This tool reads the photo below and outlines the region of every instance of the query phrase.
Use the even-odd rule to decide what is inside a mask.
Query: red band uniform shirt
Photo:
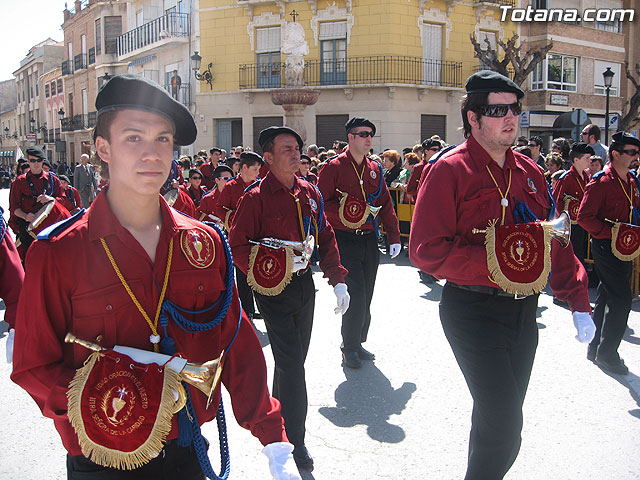
[[[567,210],[572,222],[571,241],[574,252],[579,260],[583,263],[587,253],[587,236],[583,228],[577,224],[577,216],[580,203],[584,195],[585,187],[589,180],[586,173],[577,171],[573,164],[568,172],[562,175],[558,181],[553,191],[553,195],[558,213],[564,211],[569,196],[576,200],[569,200]]]
[[[62,343],[67,332],[109,348],[117,344],[151,351],[150,329],[116,275],[99,240],[104,238],[120,270],[145,311],[155,312],[164,278],[170,241],[174,239],[172,262],[166,297],[181,308],[194,311],[210,306],[223,293],[227,266],[221,241],[216,231],[173,210],[160,198],[163,221],[154,263],[130,233],[122,227],[110,209],[103,191],[83,217],[53,240],[36,242],[27,263],[38,267],[29,270],[18,307],[14,362],[12,380],[30,393],[46,417],[52,418],[67,451],[72,455],[81,455],[77,437],[67,417],[67,387],[77,368],[83,365],[90,352],[83,347]],[[244,314],[238,335],[229,352],[222,375],[222,382],[231,394],[234,412],[239,424],[250,430],[264,445],[287,440],[279,411],[279,402],[269,397],[264,357],[252,326]],[[232,303],[226,318],[216,328],[195,334],[185,332],[169,318],[168,335],[174,339],[177,351],[192,362],[212,361],[230,343],[235,333],[239,314],[237,292],[234,287]],[[218,385],[210,409],[205,409],[207,397],[194,387],[189,387],[194,408],[200,424],[214,419],[221,389]],[[181,247],[181,242],[194,228],[210,247],[202,251],[205,257],[189,256]],[[178,437],[177,418],[174,414],[169,440]],[[185,315],[190,321],[205,322],[212,317],[202,315]],[[56,289],[55,295],[50,294],[53,285]]]

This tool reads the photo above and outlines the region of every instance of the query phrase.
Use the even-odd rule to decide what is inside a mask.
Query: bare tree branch
[[[627,65],[626,70],[626,77],[632,83],[635,90],[634,94],[631,97],[625,104],[623,111],[624,114],[622,118],[619,122],[618,129],[620,131],[625,131],[629,129],[640,121],[640,84],[632,74]],[[640,77],[640,64],[636,64],[634,69],[636,74]]]

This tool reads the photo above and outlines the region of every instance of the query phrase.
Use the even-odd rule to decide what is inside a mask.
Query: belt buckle
[[[365,234],[365,230],[361,229],[355,229],[354,232],[355,235],[362,236]]]
[[[521,300],[526,298],[530,295],[518,294],[520,293],[515,293],[514,295],[514,299],[517,300]]]

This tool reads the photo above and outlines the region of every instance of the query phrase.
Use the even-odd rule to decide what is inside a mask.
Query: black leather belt
[[[365,229],[346,230],[340,229],[335,229],[336,234],[337,233],[341,233],[349,235],[362,236],[366,236],[371,235],[375,233],[373,230]]]
[[[487,295],[492,296],[504,297],[519,300],[529,297],[530,295],[515,294],[507,292],[498,288],[491,287],[479,285],[459,285],[454,283],[450,281],[447,281],[447,285],[449,285],[458,289]]]

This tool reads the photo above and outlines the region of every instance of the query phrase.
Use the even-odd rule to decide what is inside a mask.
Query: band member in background
[[[19,230],[18,234],[25,257],[34,237],[29,234],[28,229],[30,223],[34,221],[35,215],[42,206],[53,201],[61,195],[61,186],[58,177],[48,172],[44,172],[42,166],[45,156],[44,152],[36,147],[28,147],[25,151],[29,165],[29,171],[19,176],[12,184],[9,197],[10,209],[10,215],[15,218]]]
[[[202,180],[203,176],[200,170],[196,168],[191,168],[189,174],[189,184],[183,188],[189,196],[197,210],[203,197],[207,192],[206,187],[202,186]]]
[[[203,178],[202,182],[209,192],[215,187],[214,176],[213,174],[215,170],[219,165],[221,160],[221,149],[215,147],[210,149],[209,161],[203,164],[200,168]]]
[[[115,76],[103,85],[96,98],[97,122],[93,136],[103,175],[110,181],[89,210],[44,232],[29,254],[25,285],[18,306],[12,380],[24,388],[36,401],[45,416],[52,418],[68,453],[67,468],[69,478],[124,478],[119,466],[104,466],[112,456],[123,454],[115,447],[86,443],[87,428],[79,427],[97,417],[110,427],[106,432],[96,426],[91,431],[92,439],[100,434],[116,447],[125,441],[141,440],[136,435],[154,435],[155,430],[139,428],[121,429],[126,408],[136,409],[129,396],[138,395],[133,387],[117,390],[125,378],[112,385],[114,400],[70,424],[69,408],[76,406],[66,393],[76,387],[69,382],[83,373],[88,351],[82,347],[63,343],[68,332],[109,349],[119,344],[152,355],[159,350],[167,356],[178,355],[198,364],[213,359],[225,349],[221,380],[231,395],[235,418],[264,444],[273,477],[279,479],[299,480],[285,432],[278,400],[269,396],[265,361],[257,335],[240,309],[231,269],[226,259],[228,246],[220,231],[171,210],[159,192],[171,169],[173,145],[189,145],[196,139],[196,126],[190,111],[158,85],[141,76],[127,74]],[[212,393],[213,408],[207,408],[207,395],[186,384],[185,406],[167,419],[170,427],[159,452],[156,447],[142,450],[127,478],[161,478],[184,480],[214,478],[199,425],[214,419],[220,399],[220,384]],[[121,368],[113,360],[114,350],[102,357],[110,368]],[[150,415],[153,402],[151,385],[145,389]],[[99,446],[104,455],[88,458],[82,451],[95,451]],[[154,375],[154,369],[137,368],[135,375]],[[173,392],[163,392],[161,403],[174,400]],[[79,404],[89,412],[90,401]]]
[[[81,198],[79,192],[75,187],[71,186],[69,178],[65,175],[60,175],[59,178],[61,185],[62,194],[56,198],[72,215],[82,208]]]
[[[233,173],[231,169],[225,165],[220,165],[213,171],[214,186],[213,190],[207,193],[201,200],[198,209],[197,208],[200,221],[214,221],[224,227],[224,220],[215,216],[215,211],[219,195],[223,191],[227,184],[233,177]]]
[[[218,198],[215,209],[215,216],[223,220],[226,232],[229,231],[235,215],[239,201],[245,191],[258,177],[259,172],[264,162],[262,157],[254,152],[243,152],[237,149],[236,150],[240,158],[240,172],[233,179],[229,181],[221,192]],[[236,281],[243,308],[252,320],[256,314],[254,303],[253,293],[246,280],[246,274],[240,269],[236,267]]]
[[[347,122],[345,127],[349,143],[345,151],[326,163],[319,175],[318,187],[324,198],[326,215],[335,233],[342,263],[349,272],[345,280],[351,296],[351,307],[342,317],[342,349],[343,364],[350,368],[361,368],[361,360],[373,360],[375,355],[364,349],[362,343],[366,342],[371,320],[370,308],[380,256],[378,248],[378,219],[382,220],[388,240],[390,257],[395,258],[401,250],[399,224],[384,177],[382,166],[377,162],[367,157],[376,131],[375,125],[366,118],[354,117]]]
[[[443,155],[430,168],[419,189],[409,242],[411,262],[422,270],[446,280],[440,304],[440,316],[444,331],[473,398],[473,408],[466,480],[502,479],[515,460],[520,449],[523,420],[522,406],[527,389],[538,340],[537,312],[538,292],[546,285],[549,271],[554,270],[549,282],[556,296],[569,302],[580,342],[590,342],[596,329],[591,319],[586,272],[571,250],[546,236],[540,224],[530,226],[538,239],[535,244],[513,224],[544,220],[555,213],[542,171],[532,160],[510,148],[516,138],[523,90],[511,80],[497,73],[485,70],[468,77],[461,111],[466,141]],[[496,262],[502,242],[490,241],[492,231],[496,238],[507,229],[518,242],[505,251],[511,261],[507,264]],[[473,229],[488,229],[484,235]]]
[[[0,297],[3,301],[5,306],[5,311],[3,320],[8,324],[8,335],[6,347],[6,358],[8,363],[12,362],[15,331],[16,314],[18,302],[24,278],[24,271],[20,256],[9,231],[8,226],[4,219],[4,211],[0,207]]]
[[[270,170],[266,178],[250,187],[240,200],[230,233],[230,242],[236,264],[248,277],[254,290],[256,301],[264,318],[275,362],[273,395],[280,400],[288,438],[294,444],[293,457],[300,469],[313,469],[313,461],[305,445],[305,423],[307,411],[307,398],[304,365],[310,342],[315,302],[315,288],[310,267],[310,260],[291,248],[274,249],[256,244],[265,238],[274,238],[285,241],[302,243],[310,236],[315,239],[321,269],[334,289],[338,303],[336,313],[345,313],[349,305],[349,297],[344,280],[347,270],[342,266],[333,231],[324,214],[322,197],[316,187],[296,176],[300,167],[300,151],[304,143],[298,133],[287,127],[269,127],[260,133],[259,142]]]
[[[637,161],[640,148],[640,139],[623,132],[618,132],[612,136],[613,143],[608,147],[609,162],[602,171],[596,172],[586,187],[577,216],[578,223],[591,235],[591,248],[595,269],[600,281],[598,286],[594,312],[596,331],[595,336],[588,349],[587,357],[608,372],[624,375],[628,374],[628,369],[617,351],[625,332],[633,296],[630,284],[633,260],[640,252],[640,243],[632,240],[638,238],[638,208],[640,204],[637,179],[629,170],[632,163]]]
[[[300,168],[297,174],[300,177],[315,185],[317,184],[318,177],[313,173],[309,171],[311,164],[311,158],[305,154],[300,154]]]
[[[442,142],[438,139],[429,138],[422,143],[423,150],[422,161],[414,166],[412,170],[407,184],[406,191],[407,195],[410,196],[412,203],[417,199],[418,186],[421,176],[423,170],[431,158],[442,149]]]
[[[594,153],[593,147],[585,143],[574,143],[571,147],[569,158],[573,163],[569,171],[565,172],[560,178],[553,190],[553,196],[559,213],[566,209],[570,217],[572,225],[571,230],[571,243],[576,256],[584,266],[584,261],[587,255],[587,235],[585,231],[577,222],[577,215],[580,204],[584,194],[584,190],[589,180],[588,171],[590,163],[590,158]]]

